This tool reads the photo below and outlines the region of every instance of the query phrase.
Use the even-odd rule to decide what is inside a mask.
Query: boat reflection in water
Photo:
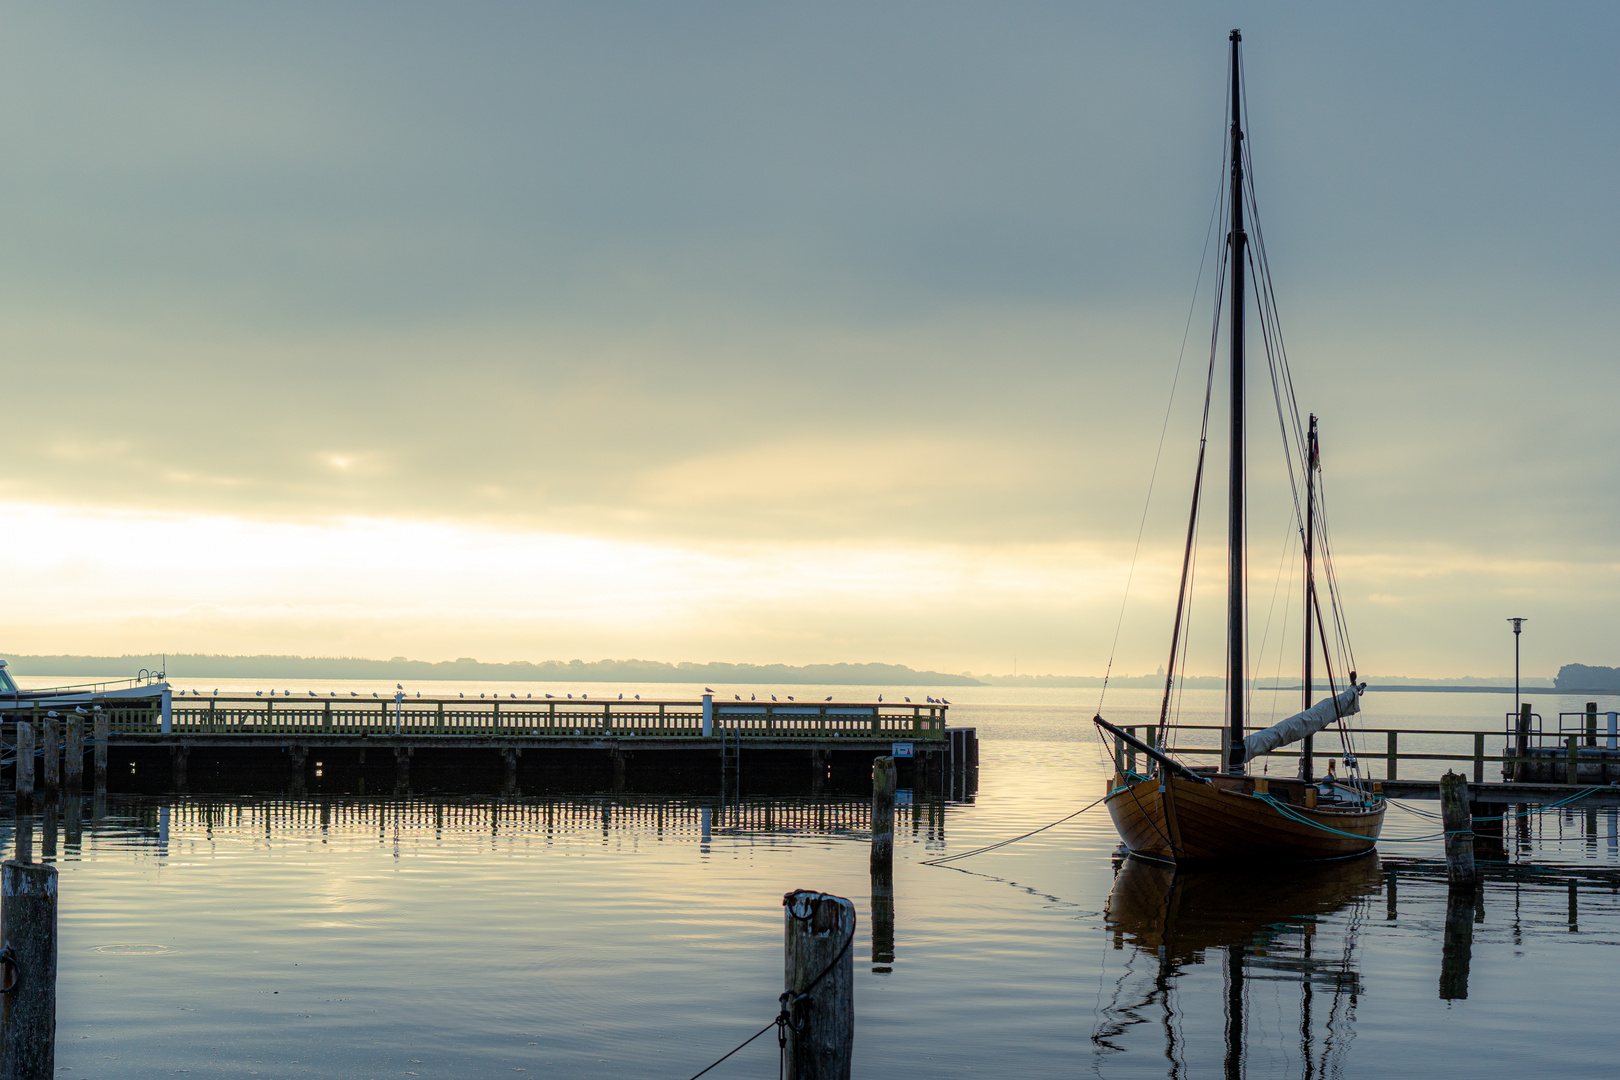
[[[1120,866],[1104,915],[1116,950],[1128,949],[1151,964],[1145,971],[1130,961],[1114,978],[1113,1003],[1100,1011],[1093,1041],[1100,1053],[1125,1052],[1136,1034],[1154,1032],[1155,1051],[1161,1037],[1171,1076],[1184,1076],[1187,1044],[1224,1037],[1225,1076],[1240,1077],[1245,1072],[1247,1020],[1254,984],[1265,982],[1282,995],[1277,1007],[1297,1013],[1298,1051],[1306,1076],[1337,1074],[1350,1045],[1361,982],[1353,958],[1369,900],[1381,891],[1380,863],[1375,853],[1362,858],[1292,870],[1270,868],[1261,876],[1252,869],[1186,870],[1127,857]],[[1224,1008],[1221,1017],[1182,1014],[1177,983],[1186,978],[1213,978],[1214,951],[1223,954]],[[1187,1001],[1210,1001],[1208,993],[1194,992]],[[1267,1049],[1292,1057],[1291,1047]]]

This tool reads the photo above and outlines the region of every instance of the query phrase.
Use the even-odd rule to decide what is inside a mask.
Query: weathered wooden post
[[[784,1054],[787,1080],[848,1080],[851,1074],[854,1025],[853,994],[853,940],[856,923],[855,907],[847,899],[807,889],[785,894],[785,990],[782,1001],[789,1014],[789,1030]]]
[[[873,760],[873,800],[872,804],[870,866],[872,931],[872,958],[877,971],[886,972],[894,960],[894,893],[893,862],[895,797],[897,774],[895,759],[891,756],[879,756]]]
[[[56,1026],[57,919],[58,876],[54,866],[11,862],[0,865],[0,922],[4,938],[4,960],[0,962],[0,985],[9,984],[10,991],[0,996],[0,1080],[42,1080],[53,1075]]]
[[[56,712],[50,711],[44,721],[41,733],[41,748],[43,768],[42,783],[43,791],[47,797],[55,796],[59,788],[60,756],[59,723]]]
[[[894,841],[894,818],[896,783],[896,764],[893,756],[880,756],[873,759],[872,776],[872,803],[870,865],[873,870],[892,868]]]
[[[66,745],[64,760],[64,786],[69,795],[79,795],[82,791],[82,783],[84,759],[84,721],[82,716],[76,715],[68,719]]]
[[[1597,703],[1589,700],[1586,704],[1585,725],[1585,746],[1595,748],[1597,745]]]
[[[110,724],[108,716],[98,708],[94,715],[94,748],[93,753],[94,775],[94,786],[96,791],[104,793],[107,785],[110,732]]]
[[[1441,806],[1449,886],[1454,889],[1471,891],[1478,883],[1474,857],[1472,824],[1466,779],[1462,774],[1449,771],[1440,780]]]
[[[16,726],[16,737],[17,743],[15,781],[16,801],[19,812],[27,811],[32,806],[34,786],[34,731],[32,723],[25,721],[19,721]]]

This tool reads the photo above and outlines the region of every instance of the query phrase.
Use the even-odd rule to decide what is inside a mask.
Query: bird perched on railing
[[[833,698],[832,696],[828,696],[825,700],[826,702],[830,702],[834,699]]]
[[[880,693],[877,697],[878,704],[879,703],[881,703],[883,699],[881,694]]]
[[[545,692],[544,697],[550,699],[554,698],[554,695]]]
[[[715,692],[711,689],[713,688],[706,687],[704,688],[706,693],[713,693]]]
[[[308,691],[309,696],[313,698],[317,696],[315,691]]]
[[[255,692],[257,696],[261,697],[263,696],[263,692],[264,691],[260,690]]]

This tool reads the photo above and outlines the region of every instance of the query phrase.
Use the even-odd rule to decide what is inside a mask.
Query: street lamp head
[[[1521,633],[1521,627],[1523,622],[1528,621],[1525,617],[1510,617],[1506,620],[1513,624],[1513,632],[1517,635]]]

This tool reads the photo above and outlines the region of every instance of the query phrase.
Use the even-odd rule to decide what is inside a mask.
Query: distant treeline
[[[153,655],[93,656],[10,656],[12,674],[27,676],[134,676],[140,669],[165,670],[171,678],[307,678],[352,679],[654,683],[658,682],[904,686],[982,685],[977,679],[888,664],[821,664],[800,666],[711,663],[669,663],[637,660],[563,661],[487,663],[468,658],[436,662],[410,660],[400,656],[387,661],[358,658],[324,658],[283,655],[228,656],[224,655],[172,654],[166,657]]]
[[[1567,664],[1560,669],[1555,681],[1555,687],[1559,692],[1570,693],[1605,691],[1620,691],[1620,668],[1577,664]]]

